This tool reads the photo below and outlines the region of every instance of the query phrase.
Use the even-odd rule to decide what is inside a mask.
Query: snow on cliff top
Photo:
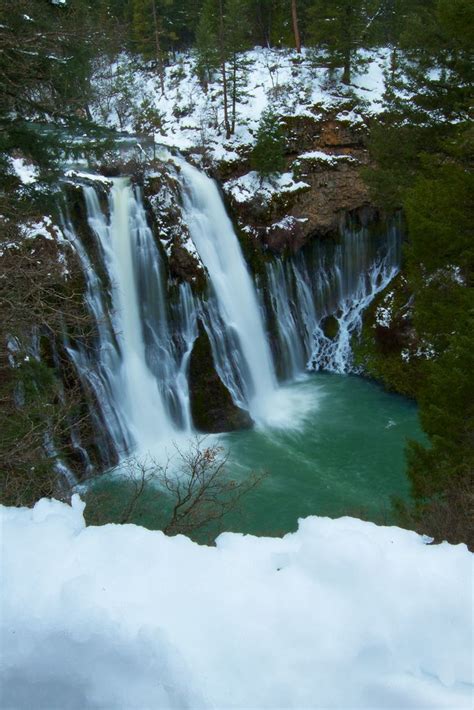
[[[181,150],[206,149],[211,159],[217,162],[223,160],[231,162],[239,158],[239,149],[253,146],[262,111],[270,106],[282,116],[315,116],[315,111],[342,106],[349,96],[364,102],[364,113],[379,112],[382,108],[382,97],[385,89],[383,73],[388,61],[388,52],[383,49],[364,53],[365,65],[355,76],[350,89],[339,84],[329,85],[326,69],[316,66],[311,50],[303,49],[301,57],[292,50],[258,48],[243,53],[248,67],[244,94],[239,100],[236,133],[226,141],[223,129],[222,90],[217,76],[209,85],[207,93],[203,91],[194,70],[195,60],[192,54],[178,55],[178,61],[165,69],[165,91],[162,96],[157,72],[137,69],[126,55],[109,70],[98,71],[95,81],[105,92],[107,99],[102,106],[94,106],[94,117],[101,122],[133,132],[135,128],[131,109],[127,116],[122,100],[113,87],[122,72],[126,79],[129,108],[134,107],[140,117],[144,113],[138,108],[144,99],[162,114],[161,131],[156,133],[157,142]],[[354,111],[345,110],[340,112],[340,118],[352,123],[361,121],[361,115]]]
[[[28,710],[192,708],[371,708],[447,708],[451,710],[472,707],[471,586],[472,558],[464,545],[429,546],[415,533],[347,518],[336,520],[312,517],[300,521],[298,532],[281,538],[263,538],[227,533],[218,538],[216,547],[199,546],[183,536],[173,538],[132,525],[85,528],[80,499],[75,496],[72,508],[56,501],[41,500],[33,510],[1,507],[2,551],[2,707]]]
[[[280,194],[300,191],[310,187],[308,184],[302,181],[295,181],[292,173],[283,173],[270,178],[261,176],[256,171],[252,171],[240,177],[229,181],[223,184],[225,192],[232,196],[236,202],[243,203],[256,198],[265,203],[269,202],[275,194]]]

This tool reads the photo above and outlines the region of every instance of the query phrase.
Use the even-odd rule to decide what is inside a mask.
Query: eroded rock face
[[[427,365],[435,353],[429,344],[422,340],[416,330],[413,318],[414,297],[409,289],[406,277],[401,272],[374,300],[364,313],[362,331],[359,337],[353,339],[353,349],[356,366],[361,367],[366,374],[381,382],[388,389],[416,399],[426,377]]]
[[[189,390],[192,416],[195,427],[202,432],[209,433],[215,433],[250,428],[252,424],[252,420],[246,412],[235,405],[229,392],[220,379],[215,369],[209,339],[202,325],[200,323],[198,337],[194,344],[190,359],[189,374]]]
[[[288,191],[270,190],[270,197],[257,188],[248,199],[235,199],[235,191],[227,191],[229,204],[241,228],[252,234],[261,245],[277,253],[287,250],[295,253],[311,238],[337,232],[347,213],[360,214],[365,218],[370,207],[368,188],[362,178],[361,169],[369,164],[369,157],[366,145],[368,129],[364,123],[352,124],[341,115],[320,114],[315,116],[293,117],[285,118],[288,158],[288,170],[298,188]],[[236,170],[236,175],[240,178],[240,171]]]

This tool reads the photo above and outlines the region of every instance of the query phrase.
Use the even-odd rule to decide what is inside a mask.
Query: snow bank
[[[328,163],[332,165],[336,165],[339,162],[357,163],[357,161],[353,156],[347,155],[329,154],[322,151],[314,150],[316,151],[311,151],[300,154],[294,162],[295,163],[302,161]]]
[[[1,508],[3,600],[1,633],[3,708],[65,709],[253,708],[468,708],[471,700],[471,556],[463,545],[428,546],[414,533],[346,518],[335,520],[311,517],[301,521],[298,532],[277,540],[226,533],[219,537],[215,548],[200,546],[181,536],[172,538],[131,525],[84,528],[82,503],[76,495],[72,508],[55,501],[41,500],[33,510]]]

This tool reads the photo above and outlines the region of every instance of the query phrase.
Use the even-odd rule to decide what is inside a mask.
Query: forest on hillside
[[[371,52],[385,51],[385,87],[381,111],[370,117],[368,145],[372,162],[363,171],[375,206],[384,216],[402,211],[407,237],[403,252],[403,284],[397,292],[400,320],[406,304],[410,303],[410,326],[423,356],[405,361],[390,356],[397,347],[397,331],[389,331],[382,346],[374,352],[369,325],[363,332],[359,355],[367,373],[393,391],[416,399],[428,443],[411,442],[406,449],[412,501],[395,503],[400,523],[441,540],[474,544],[472,530],[474,455],[474,252],[472,99],[474,10],[471,0],[86,0],[0,0],[0,167],[0,201],[3,273],[1,282],[2,328],[1,427],[0,463],[3,503],[29,505],[56,491],[44,442],[45,410],[58,428],[64,425],[64,407],[53,368],[27,362],[15,370],[6,343],[14,336],[17,350],[26,350],[34,327],[58,334],[64,327],[60,292],[41,287],[42,271],[28,255],[9,252],[6,245],[20,241],[22,225],[57,209],[57,181],[64,155],[87,154],[100,162],[123,127],[143,136],[164,133],[159,101],[169,90],[169,77],[179,84],[185,57],[192,57],[194,76],[202,92],[216,91],[218,105],[211,128],[226,141],[238,130],[242,101],[248,102],[248,53],[258,47],[290,54],[295,67],[304,60],[349,106],[357,105],[354,78],[370,61]],[[262,175],[283,172],[287,139],[276,113],[266,112],[255,135],[251,166]],[[157,102],[146,96],[134,108],[132,92],[133,74],[157,79]],[[11,167],[20,159],[34,171],[36,182],[22,181]],[[67,311],[68,328],[87,327],[75,305]],[[113,104],[119,121],[115,128],[106,119]],[[17,397],[19,379],[22,383],[21,403]],[[30,476],[34,466],[41,476]]]

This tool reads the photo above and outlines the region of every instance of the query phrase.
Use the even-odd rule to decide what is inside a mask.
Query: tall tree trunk
[[[345,85],[349,85],[351,82],[351,53],[348,47],[344,52],[343,73],[342,77],[342,81]]]
[[[291,8],[292,16],[293,30],[295,42],[296,51],[301,54],[301,42],[298,24],[297,5],[297,0],[291,0]]]
[[[342,83],[349,85],[351,81],[351,63],[352,57],[351,55],[353,43],[353,30],[352,26],[353,18],[353,11],[350,1],[345,8],[345,17],[344,19],[345,25],[343,29],[344,44],[343,49],[343,68]]]
[[[152,0],[152,10],[154,26],[155,44],[157,61],[158,63],[158,70],[160,82],[160,86],[162,95],[164,95],[165,91],[164,84],[164,73],[163,58],[161,49],[160,34],[158,18],[156,7],[155,0]]]
[[[232,136],[235,133],[236,121],[237,90],[237,56],[235,51],[233,55],[232,93],[232,109],[231,132]]]
[[[219,0],[219,15],[220,13],[219,30],[220,58],[223,87],[224,113],[224,122],[226,133],[226,139],[230,138],[231,134],[228,111],[228,91],[225,56],[225,33],[224,24],[223,1]]]
[[[393,85],[396,79],[396,75],[398,68],[398,57],[397,48],[394,44],[391,49],[390,62],[390,69],[391,81]]]

